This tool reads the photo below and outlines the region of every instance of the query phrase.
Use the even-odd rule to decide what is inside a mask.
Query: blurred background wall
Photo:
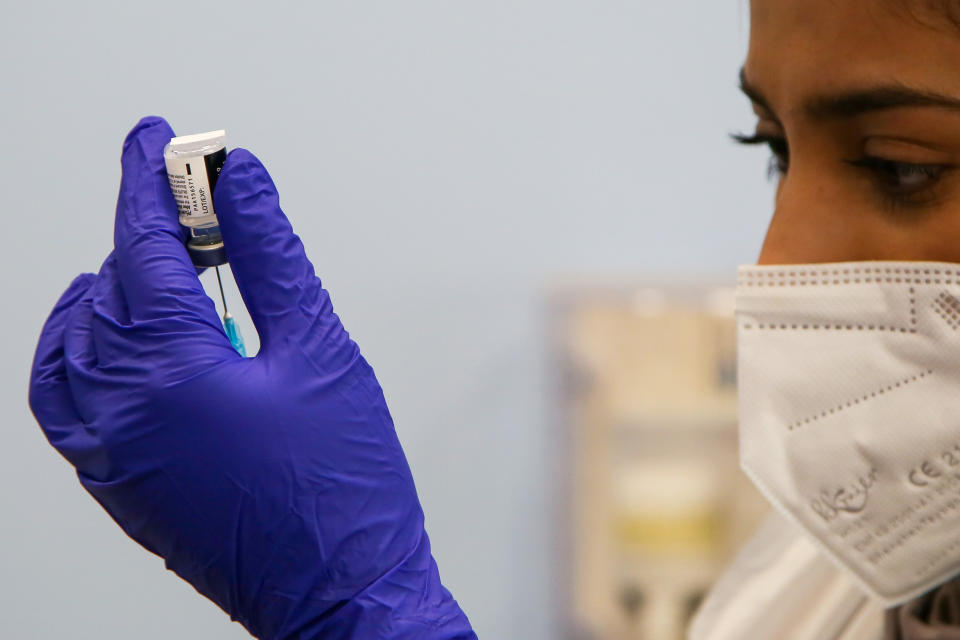
[[[263,159],[277,182],[282,202],[331,293],[339,313],[379,374],[417,481],[444,582],[461,602],[482,638],[556,638],[560,483],[547,342],[547,290],[575,279],[631,279],[640,276],[732,279],[735,264],[752,261],[760,245],[772,197],[761,153],[734,149],[725,134],[753,126],[749,106],[735,88],[747,41],[747,6],[739,0],[701,3],[546,0],[312,2],[40,2],[4,3],[0,31],[0,120],[4,134],[0,170],[7,242],[0,254],[0,304],[4,306],[0,374],[0,635],[6,638],[243,638],[244,631],[124,536],[78,485],[69,467],[45,442],[26,405],[28,367],[39,328],[53,303],[76,272],[95,271],[111,247],[121,139],[142,114],[163,114],[180,134],[226,127],[231,146],[247,146]]]

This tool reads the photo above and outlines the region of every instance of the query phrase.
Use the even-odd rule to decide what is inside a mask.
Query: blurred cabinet
[[[553,306],[553,350],[559,373],[555,387],[555,414],[565,436],[562,468],[558,469],[565,537],[559,598],[565,603],[563,627],[566,638],[609,640],[671,640],[682,638],[688,619],[719,573],[766,512],[766,504],[739,470],[737,457],[736,362],[732,288],[706,285],[678,285],[657,287],[578,287],[556,294]]]

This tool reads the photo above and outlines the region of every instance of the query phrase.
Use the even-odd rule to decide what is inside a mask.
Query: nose
[[[820,263],[862,260],[864,235],[858,227],[857,220],[844,205],[844,198],[831,187],[829,179],[795,165],[782,178],[777,191],[775,209],[757,263],[763,265]]]

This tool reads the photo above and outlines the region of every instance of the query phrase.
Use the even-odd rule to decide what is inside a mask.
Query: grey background
[[[684,276],[732,277],[735,265],[755,258],[771,204],[762,153],[733,149],[725,133],[752,127],[748,105],[734,89],[747,38],[746,7],[738,1],[694,3],[548,0],[314,2],[301,4],[171,2],[4,2],[0,24],[2,147],[0,166],[6,241],[0,251],[3,361],[0,367],[0,636],[7,638],[243,638],[245,632],[122,534],[79,486],[70,468],[46,443],[26,407],[27,376],[36,336],[52,304],[76,272],[94,271],[110,249],[121,140],[142,114],[163,114],[181,134],[226,127],[231,146],[247,146],[263,159],[344,321],[378,371],[419,486],[441,574],[484,638],[553,639],[557,554],[555,427],[550,424],[545,292],[571,278]]]

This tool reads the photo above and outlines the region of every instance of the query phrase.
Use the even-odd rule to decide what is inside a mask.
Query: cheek
[[[888,214],[886,224],[881,223],[876,226],[885,226],[884,236],[889,245],[888,254],[899,260],[934,261],[956,263],[960,263],[960,201],[954,199],[935,208],[922,213]]]
[[[775,208],[758,261],[759,264],[801,264],[879,260],[960,262],[960,197],[948,198],[922,211],[895,211],[882,204],[881,198],[872,192],[869,181],[843,169],[824,171],[822,163],[806,167],[797,163],[778,185]]]

